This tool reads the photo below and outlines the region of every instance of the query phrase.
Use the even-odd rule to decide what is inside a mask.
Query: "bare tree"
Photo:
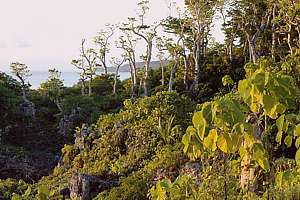
[[[125,54],[122,59],[118,59],[114,57],[111,59],[111,63],[116,69],[114,77],[113,93],[113,95],[116,95],[117,93],[117,83],[119,74],[119,70],[120,68],[124,63],[126,59],[125,58]]]
[[[116,26],[108,24],[107,26],[106,24],[107,30],[101,30],[98,34],[94,39],[94,43],[98,46],[99,46],[99,51],[98,49],[97,57],[100,61],[102,65],[104,68],[104,72],[107,76],[107,54],[109,53],[110,49],[110,45],[109,41],[114,34],[116,27]]]
[[[82,57],[81,59],[75,60],[75,59],[71,61],[71,64],[76,67],[76,68],[80,70],[80,74],[79,72],[80,77],[79,78],[81,86],[81,92],[82,96],[85,96],[86,92],[85,93],[86,87],[86,82],[88,79],[86,66],[85,68],[84,63]]]
[[[85,49],[84,44],[85,46],[85,39],[83,39],[81,45],[81,55],[83,59],[86,64],[86,70],[85,72],[88,77],[89,77],[88,82],[88,96],[91,96],[92,94],[92,83],[94,76],[95,74],[96,76],[96,71],[99,66],[96,62],[97,56],[97,55],[94,49],[90,48],[89,49]]]
[[[129,65],[130,69],[131,77],[132,95],[131,93],[132,98],[135,98],[137,94],[138,87],[137,86],[137,74],[136,57],[135,48],[138,40],[134,38],[132,38],[130,34],[126,32],[124,32],[124,36],[123,34],[116,43],[117,48],[122,49],[125,60],[124,62],[127,61]]]
[[[136,18],[128,18],[129,22],[122,27],[121,29],[126,31],[130,31],[131,32],[142,39],[146,44],[145,64],[144,73],[143,84],[144,96],[146,96],[149,94],[148,87],[149,75],[150,65],[152,57],[153,45],[153,41],[155,37],[157,34],[157,30],[160,25],[161,24],[154,24],[150,26],[144,23],[145,17],[146,14],[149,9],[148,5],[149,1],[145,0],[141,0],[138,4],[141,10],[138,17],[138,21]]]
[[[192,87],[193,90],[199,81],[199,76],[203,66],[208,43],[208,37],[210,33],[211,28],[214,15],[218,4],[218,0],[213,0],[208,2],[205,0],[197,0],[199,1],[191,0],[185,0],[190,16],[190,20],[189,24],[192,30],[193,46],[193,57],[195,65],[194,70],[194,79]]]

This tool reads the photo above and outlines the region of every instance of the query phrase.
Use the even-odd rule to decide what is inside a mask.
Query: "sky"
[[[109,23],[114,24],[126,21],[128,17],[135,17],[137,12],[137,4],[138,0],[0,0],[1,5],[0,10],[0,71],[7,71],[11,62],[21,62],[27,64],[32,71],[47,71],[49,67],[54,67],[62,71],[71,71],[75,68],[70,64],[70,60],[78,58],[81,39],[85,38],[90,41],[101,29],[105,28],[105,24]],[[149,22],[159,21],[169,15],[170,11],[167,6],[166,0],[150,0],[150,10],[147,18]],[[214,27],[213,32],[218,41],[222,41],[223,37],[220,28],[220,23]],[[110,55],[112,57],[118,57],[119,53],[113,46]],[[175,0],[178,6],[183,9],[184,5],[183,0]],[[141,43],[138,50],[143,52],[143,46]],[[170,13],[176,13],[174,8]]]

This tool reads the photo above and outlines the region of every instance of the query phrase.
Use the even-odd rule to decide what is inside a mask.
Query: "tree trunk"
[[[240,180],[241,188],[246,192],[250,192],[255,193],[258,188],[258,179],[257,175],[260,169],[259,168],[259,167],[251,165],[252,155],[251,151],[247,154],[243,156],[241,164],[242,169],[241,172],[241,176]],[[256,118],[252,124],[254,127],[254,135],[255,139],[260,140],[262,140],[262,135],[265,130],[259,126]],[[244,148],[246,149],[247,147],[244,143]],[[254,119],[252,119],[248,121],[252,121]]]
[[[291,39],[292,26],[289,22],[288,27],[289,27],[287,36],[287,40],[290,51],[290,54],[293,55],[293,51]]]
[[[153,45],[151,41],[147,41],[147,51],[145,67],[145,71],[143,83],[143,96],[148,96],[149,94],[148,88],[149,86],[149,74],[150,66],[152,55],[152,47]]]
[[[300,26],[299,23],[296,29],[298,34],[298,48],[300,48]]]
[[[164,86],[164,64],[162,60],[163,59],[159,59],[161,70],[161,85]]]
[[[23,100],[26,102],[28,102],[26,95],[26,86],[25,81],[17,72],[16,76],[20,79],[21,83],[22,95]]]
[[[200,38],[197,38],[195,42],[194,43],[194,58],[195,62],[194,73],[193,90],[197,86],[199,82],[199,78],[201,66],[200,59],[201,61],[201,42]]]
[[[242,168],[241,172],[241,176],[240,180],[241,188],[246,192],[255,192],[255,191],[257,188],[255,173],[255,167],[254,169],[251,165],[251,161],[252,157],[249,153],[242,158],[241,166]]]
[[[275,56],[276,52],[276,31],[275,33],[276,29],[276,24],[274,23],[272,23],[272,42],[271,53],[273,61],[277,60],[276,59],[276,54]],[[276,8],[274,4],[273,9],[272,16],[274,20],[276,16]]]
[[[183,34],[182,34],[180,39],[180,41],[182,37],[183,38],[182,43],[183,52],[184,66],[184,74],[183,81],[185,86],[185,90],[188,90],[188,85],[187,81],[188,73],[188,59],[186,53],[186,47],[184,39]]]
[[[107,67],[105,63],[103,66],[104,68],[104,72],[106,76],[108,73]]]
[[[91,87],[92,81],[92,77],[90,77],[89,81],[88,85],[89,83],[88,88],[89,86],[88,96],[90,97],[92,94],[92,85]]]
[[[59,102],[59,100],[54,100],[54,102],[59,110],[61,114],[63,111],[63,110]]]
[[[131,84],[132,82],[131,91],[131,98],[135,98],[137,95],[137,75],[135,63],[132,63],[130,60],[129,63],[131,75]]]
[[[250,39],[249,44],[250,57],[251,57],[253,63],[256,64],[257,62],[258,56],[256,48],[256,40]]]
[[[22,97],[24,101],[28,101],[26,95],[26,89],[23,85],[22,88]]]
[[[117,67],[116,70],[114,78],[113,93],[113,95],[116,95],[117,91],[117,83],[118,75],[119,67]]]
[[[188,90],[188,84],[187,80],[188,76],[188,59],[186,55],[185,56],[185,52],[183,57],[184,61],[184,78],[183,82],[184,80],[185,90]]]
[[[84,80],[81,80],[81,95],[84,96],[85,96],[85,84]]]
[[[256,31],[253,35],[246,30],[244,30],[245,33],[248,41],[251,61],[256,64],[257,62],[258,56],[259,58],[258,53],[256,48],[256,44],[257,40],[264,30],[265,30],[269,23],[272,12],[271,13],[269,9],[266,14],[262,17],[260,24],[261,25],[255,25]]]
[[[231,64],[233,60],[233,42],[234,38],[232,34],[231,34],[230,38],[231,36],[229,43],[229,58]]]
[[[176,58],[175,57],[174,62],[170,75],[169,82],[168,91],[170,92],[174,90],[172,89],[173,87],[175,75],[178,63],[178,58]]]

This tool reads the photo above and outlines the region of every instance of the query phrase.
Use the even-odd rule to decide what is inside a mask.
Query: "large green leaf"
[[[221,134],[218,138],[217,143],[218,148],[225,153],[230,153],[231,151],[231,140],[228,134],[226,133]]]
[[[190,126],[189,126],[187,130],[182,139],[182,143],[184,144],[184,153],[186,153],[189,157],[190,159],[194,160],[200,157],[202,153],[203,147],[201,140],[198,136],[194,127]]]
[[[285,137],[284,142],[289,149],[292,145],[292,140],[293,140],[292,136],[289,135]]]
[[[208,135],[204,140],[204,146],[209,149],[213,151],[215,151],[217,147],[216,143],[218,138],[217,130],[216,129],[212,129],[209,133]]]
[[[265,150],[262,144],[260,143],[255,143],[253,146],[253,156],[254,160],[256,160],[258,164],[259,164],[261,168],[265,170],[269,170],[270,168],[268,160],[266,155]]]
[[[300,149],[298,149],[296,153],[295,158],[297,165],[300,165]]]
[[[276,121],[276,124],[278,131],[276,135],[276,142],[280,144],[281,144],[283,131],[284,123],[285,119],[285,115],[281,115]]]
[[[294,131],[294,136],[299,137],[300,135],[300,124],[297,124]]]
[[[300,146],[300,137],[298,137],[295,142],[295,145],[298,150]]]

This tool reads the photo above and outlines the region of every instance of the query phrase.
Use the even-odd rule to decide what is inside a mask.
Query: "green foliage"
[[[15,196],[19,194],[20,195],[25,193],[29,190],[26,188],[29,188],[27,184],[23,181],[21,180],[8,179],[4,180],[0,180],[0,198],[3,199],[9,199],[13,198],[13,194],[15,194]]]
[[[234,83],[230,76],[229,75],[225,75],[222,79],[223,86],[227,86],[225,85],[229,86],[234,84]]]
[[[114,81],[114,74],[111,74],[107,75],[100,75],[95,77],[92,82],[92,89],[94,94],[101,96],[109,95],[112,94],[113,87]],[[122,90],[122,87],[120,87],[120,82],[118,82],[118,87],[117,85],[118,90]]]

